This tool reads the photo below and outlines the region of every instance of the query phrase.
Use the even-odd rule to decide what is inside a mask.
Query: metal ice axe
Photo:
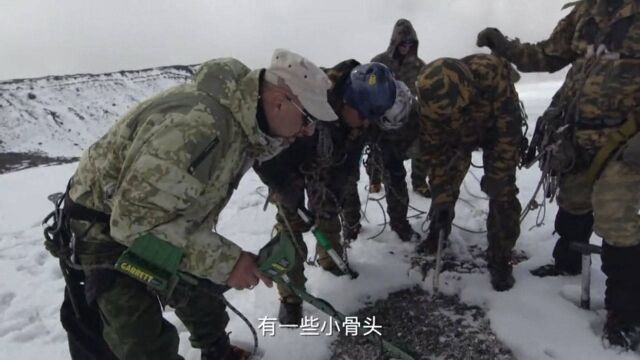
[[[576,242],[572,242],[569,246],[571,250],[578,252],[582,255],[581,294],[580,307],[584,309],[590,309],[590,293],[591,271],[591,254],[601,254],[602,248],[599,246],[591,244],[587,244]]]

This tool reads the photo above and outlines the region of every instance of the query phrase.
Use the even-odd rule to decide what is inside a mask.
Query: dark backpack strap
[[[110,221],[110,215],[93,209],[88,208],[73,201],[67,192],[65,196],[64,205],[64,212],[67,217],[71,219],[90,222],[95,223],[99,223],[108,225]]]

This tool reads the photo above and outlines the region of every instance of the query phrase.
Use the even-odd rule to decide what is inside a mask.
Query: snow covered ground
[[[50,156],[77,156],[81,151],[89,146],[108,129],[111,123],[135,104],[165,89],[191,78],[193,71],[190,66],[168,66],[159,68],[125,71],[93,75],[87,74],[56,76],[0,82],[0,116],[2,120],[0,136],[0,152],[45,152]]]
[[[549,261],[555,239],[552,233],[556,204],[550,204],[543,226],[530,229],[535,223],[535,212],[522,223],[523,232],[515,248],[525,252],[529,259],[515,267],[516,286],[510,291],[498,294],[491,289],[487,274],[444,273],[441,278],[443,291],[449,294],[458,294],[463,301],[486,309],[492,328],[500,340],[512,349],[518,359],[639,359],[637,354],[620,354],[602,347],[600,337],[605,315],[603,308],[604,277],[600,270],[600,260],[595,256],[592,271],[592,312],[579,309],[580,277],[571,277],[539,279],[530,275],[529,270]],[[76,164],[34,168],[0,175],[0,322],[0,359],[68,359],[65,335],[58,321],[58,312],[64,284],[56,261],[43,248],[40,221],[51,208],[45,196],[63,189]],[[307,269],[308,290],[332,303],[337,309],[350,313],[397,290],[416,285],[429,290],[431,286],[430,274],[423,283],[418,273],[410,270],[409,259],[415,245],[403,243],[388,229],[380,236],[372,240],[366,239],[376,232],[383,217],[378,208],[370,203],[367,212],[371,223],[363,223],[364,231],[350,249],[350,263],[360,274],[359,279],[337,278],[314,267]],[[248,250],[256,252],[269,238],[275,212],[273,206],[262,212],[264,188],[254,172],[246,175],[221,217],[218,230]],[[275,336],[260,336],[260,346],[265,352],[265,359],[328,359],[331,355],[332,336],[301,336],[299,330],[275,328]],[[261,285],[250,291],[229,291],[227,298],[258,327],[261,318],[277,316],[278,298],[275,290]],[[482,231],[487,213],[487,201],[473,196],[481,195],[479,185],[472,175],[481,176],[481,170],[472,168],[461,194],[462,201],[458,202],[456,224]],[[522,84],[519,89],[530,117],[531,128],[558,86],[558,82]],[[476,244],[486,245],[486,236],[466,233],[454,228],[451,236],[452,248],[464,254],[465,247]],[[520,201],[525,205],[536,187],[539,172],[536,168],[519,172]],[[188,359],[198,359],[200,354],[189,346],[187,331],[169,310],[165,315],[178,326],[181,338],[180,353]],[[233,314],[228,328],[233,341],[252,342],[248,328]],[[429,202],[411,193],[411,205],[422,210],[428,209]],[[305,314],[327,319],[313,308],[305,306]],[[419,230],[424,218],[412,218],[414,229]],[[362,200],[366,195],[363,181],[360,185]],[[475,154],[474,163],[481,163],[481,154]],[[311,237],[306,237],[309,247],[313,249]],[[598,244],[601,240],[594,236],[591,241]]]

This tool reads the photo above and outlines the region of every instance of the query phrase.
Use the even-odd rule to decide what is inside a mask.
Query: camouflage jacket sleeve
[[[469,138],[475,138],[475,128],[468,126],[467,122],[471,121],[469,116],[468,109],[453,109],[449,108],[446,113],[442,113],[440,117],[421,116],[420,123],[419,134],[420,150],[422,154],[420,160],[425,165],[429,167],[446,167],[451,160],[452,156],[460,151],[466,152],[473,150],[474,144],[469,144]]]
[[[225,136],[211,126],[211,115],[194,110],[183,115],[172,113],[175,119],[165,121],[168,125],[157,129],[149,136],[120,180],[121,184],[114,198],[111,220],[111,235],[117,241],[127,246],[131,245],[135,239],[146,233],[150,233],[183,249],[185,254],[181,266],[181,270],[220,283],[225,283],[241,252],[241,248],[212,229],[215,215],[210,213],[215,204],[203,204],[198,200],[212,191],[226,191],[227,183],[215,189],[190,174],[188,170],[193,158],[198,154],[198,144],[211,141],[217,137],[221,138]]]
[[[454,144],[460,144],[460,138],[450,142],[453,134],[450,124],[457,121],[450,118],[443,118],[437,119],[433,118],[423,119],[419,132],[420,140],[420,147],[422,155],[419,160],[427,168],[432,168],[447,167],[452,153],[458,150]],[[456,116],[458,121],[461,117]]]
[[[437,116],[421,116],[419,134],[420,155],[418,160],[423,168],[429,168],[429,178],[432,194],[432,206],[448,203],[457,197],[457,189],[454,177],[457,173],[457,170],[473,149],[465,140],[470,137],[468,131],[475,128],[464,125],[471,120],[466,112],[452,107],[447,107],[445,112]]]
[[[432,198],[432,207],[450,203],[457,198],[457,189],[456,185],[457,171],[465,156],[470,153],[457,146],[461,144],[458,131],[454,131],[450,126],[462,119],[462,115],[456,115],[446,118],[423,118],[420,130],[420,150],[421,154],[419,158],[421,165],[429,169],[428,175]],[[458,140],[451,141],[449,140],[457,137]]]
[[[528,43],[521,43],[517,40],[512,40],[505,54],[500,54],[517,66],[518,70],[524,72],[554,72],[573,62],[577,55],[571,47],[577,22],[584,11],[582,4],[578,4],[569,14],[558,23],[549,38],[540,42],[534,44]]]

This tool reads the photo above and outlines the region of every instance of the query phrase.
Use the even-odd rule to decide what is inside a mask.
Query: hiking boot
[[[278,319],[279,323],[283,325],[295,325],[299,326],[301,322],[302,318],[302,305],[301,301],[296,303],[296,298],[288,297],[282,300],[279,308]]]
[[[420,235],[416,232],[412,228],[408,221],[406,221],[399,223],[395,224],[391,224],[391,228],[400,238],[403,242],[416,241],[420,241]]]
[[[355,240],[358,236],[361,230],[361,224],[357,223],[359,224],[352,225],[344,224],[343,227],[343,236],[344,240],[349,241]]]
[[[578,274],[581,272],[563,270],[554,264],[547,264],[534,269],[529,272],[536,277],[540,277],[542,278],[550,276],[554,277],[557,276],[573,276]]]
[[[622,348],[626,351],[636,351],[640,346],[640,324],[634,324],[628,321],[624,321],[622,317],[616,315],[610,310],[607,315],[607,319],[603,331],[603,339],[611,346],[618,346]]]
[[[381,184],[379,183],[370,183],[369,188],[369,192],[372,193],[377,193],[381,192]]]
[[[506,291],[512,288],[515,283],[515,280],[512,274],[512,264],[508,261],[498,261],[494,263],[490,262],[488,265],[488,269],[490,273],[491,280],[491,284],[494,290],[499,292]]]
[[[413,184],[413,191],[422,196],[426,198],[431,198],[430,186],[426,183],[422,184]]]

